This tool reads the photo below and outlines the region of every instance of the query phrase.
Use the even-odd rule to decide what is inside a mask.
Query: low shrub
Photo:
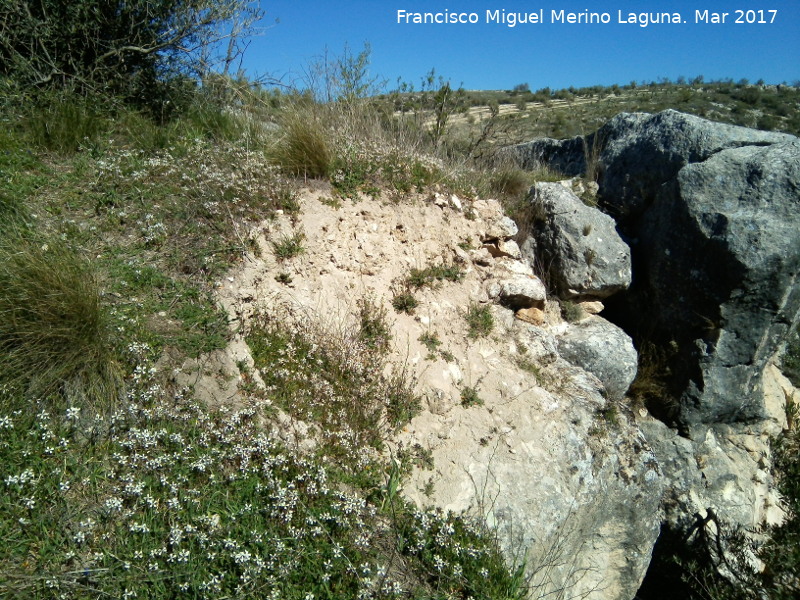
[[[302,233],[293,233],[295,234],[285,236],[278,240],[272,242],[274,252],[276,257],[280,260],[287,260],[296,257],[304,252],[304,248],[302,244],[304,237]]]
[[[106,310],[101,301],[97,282],[92,271],[86,263],[56,240],[44,239],[12,229],[0,236],[0,360],[0,382],[21,390],[28,397],[60,396],[77,405],[89,405],[96,409],[107,409],[114,404],[120,394],[121,376],[113,348],[113,339]]]
[[[271,159],[284,170],[291,175],[310,178],[328,178],[332,173],[334,155],[331,148],[329,133],[319,117],[309,109],[304,110],[294,109],[286,112],[282,121],[282,137],[269,154]]]
[[[471,303],[467,309],[465,316],[468,327],[468,336],[473,339],[489,335],[493,329],[494,323],[491,307],[487,305],[482,305],[475,303]]]
[[[412,314],[419,304],[418,300],[414,296],[410,291],[407,290],[396,293],[393,297],[392,304],[397,312],[403,312],[408,314]]]

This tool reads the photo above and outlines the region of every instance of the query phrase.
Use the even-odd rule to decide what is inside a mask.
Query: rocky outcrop
[[[418,445],[430,449],[434,471],[416,470],[404,493],[420,504],[434,503],[445,510],[474,512],[495,526],[508,556],[525,559],[539,596],[620,600],[633,598],[645,572],[660,526],[663,483],[658,464],[643,436],[627,421],[607,425],[597,414],[607,406],[593,377],[558,359],[559,379],[565,386],[556,393],[527,385],[507,389],[506,397],[485,406],[456,411],[433,418],[424,415],[414,420],[401,438],[406,446]]]
[[[585,204],[570,190],[558,183],[538,183],[531,188],[528,196],[533,220],[529,236],[523,247],[523,255],[530,264],[535,265],[547,272],[550,285],[562,298],[605,298],[617,292],[627,289],[631,282],[631,261],[630,250],[617,233],[614,220],[597,209]]]
[[[586,170],[586,140],[581,135],[570,139],[562,140],[547,138],[541,138],[514,146],[510,151],[522,168],[534,170],[540,165],[546,165],[560,173],[571,177],[582,175]]]
[[[660,188],[655,200],[641,220],[638,254],[645,274],[633,301],[646,296],[656,315],[653,323],[657,329],[694,342],[682,349],[682,359],[694,369],[684,374],[688,383],[681,399],[683,421],[708,423],[745,421],[765,418],[761,390],[761,375],[769,359],[777,352],[800,313],[800,289],[797,285],[800,256],[800,139],[764,147],[752,146],[721,151],[704,162],[687,165],[671,180]]]
[[[622,329],[604,319],[594,316],[571,325],[563,335],[558,338],[559,354],[568,361],[579,366],[596,376],[603,384],[607,398],[614,400],[621,400],[636,376],[638,361],[638,356],[631,339]]]
[[[624,113],[616,116],[590,137],[589,144],[601,148],[598,154],[601,182],[600,197],[610,211],[622,221],[641,215],[653,201],[662,185],[671,180],[686,166],[693,163],[701,163],[723,150],[747,147],[763,147],[796,139],[792,135],[757,130],[714,122],[672,110],[667,110],[654,115],[643,113]]]
[[[616,217],[618,228],[631,243],[636,282],[616,305],[616,316],[624,326],[647,333],[644,340],[678,347],[672,362],[681,404],[680,419],[687,426],[692,423],[738,422],[764,418],[759,377],[800,314],[800,288],[796,284],[800,263],[800,142],[793,136],[710,122],[700,118],[670,110],[654,115],[639,113],[618,115],[587,139],[587,146],[598,147],[601,207]],[[553,164],[574,163],[577,141],[556,145],[540,140],[529,146],[550,148],[543,156]]]
[[[620,114],[585,140],[538,140],[515,149],[520,157],[536,157],[574,176],[582,147],[597,150],[588,158],[597,162],[600,207],[615,218],[617,229],[632,248],[633,280],[629,289],[607,300],[604,314],[638,336],[637,342],[661,347],[675,402],[680,433],[643,413],[639,421],[666,479],[666,524],[674,531],[685,531],[697,516],[706,517],[710,512],[732,527],[755,528],[763,524],[779,522],[782,515],[770,472],[769,436],[780,431],[787,391],[775,392],[773,359],[800,315],[800,162],[800,140],[793,136],[719,124],[671,110],[656,114]],[[560,340],[559,352],[602,378],[602,371],[575,354]]]

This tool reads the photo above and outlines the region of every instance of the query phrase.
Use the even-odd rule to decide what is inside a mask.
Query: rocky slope
[[[723,125],[673,111],[656,114],[620,114],[590,137],[567,140],[538,140],[514,148],[523,163],[544,162],[575,174],[590,167],[598,173],[600,206],[615,218],[621,237],[630,245],[633,270],[632,286],[613,300],[609,316],[637,337],[637,346],[656,348],[663,387],[660,416],[678,431],[652,419],[640,423],[664,472],[668,488],[664,504],[668,526],[684,531],[696,518],[715,514],[734,527],[754,528],[781,520],[780,502],[771,486],[768,438],[785,426],[785,402],[797,393],[773,366],[788,333],[800,318],[800,289],[796,282],[800,264],[800,141],[792,136]]]
[[[614,328],[634,352],[625,333],[594,315],[572,325],[562,320],[557,302],[547,300],[544,287],[511,238],[517,229],[494,200],[463,201],[455,197],[408,197],[399,202],[365,198],[338,206],[321,191],[307,191],[296,223],[285,218],[263,223],[255,234],[260,251],[247,259],[245,266],[222,282],[218,295],[241,331],[255,310],[281,305],[325,326],[354,321],[360,298],[370,297],[391,312],[394,362],[405,365],[424,401],[423,411],[395,436],[392,452],[415,447],[431,459],[413,471],[403,491],[415,503],[481,515],[498,530],[511,559],[526,560],[539,593],[562,590],[592,598],[632,597],[644,575],[661,520],[662,474],[641,430],[607,397],[602,368],[590,372],[561,358],[573,339],[601,324]],[[394,312],[390,303],[410,271],[433,265],[458,265],[464,277],[415,292],[420,304],[412,315]],[[470,305],[489,307],[495,325],[488,337],[471,337],[465,314]],[[241,338],[204,369],[236,375],[235,361],[251,362]],[[275,257],[271,242],[302,232],[304,253],[283,262]],[[197,387],[210,386],[209,397],[236,394],[236,377],[228,377],[226,390],[216,389],[213,376],[194,378]],[[433,351],[419,339],[426,334],[441,342]],[[619,388],[610,395],[618,399],[625,389]]]
[[[469,200],[439,195],[334,201],[325,188],[305,191],[300,215],[262,222],[252,235],[255,250],[242,267],[219,283],[218,295],[241,337],[205,363],[186,364],[183,378],[212,399],[237,395],[238,364],[253,364],[242,335],[254,313],[279,306],[323,327],[342,327],[357,320],[360,300],[368,298],[390,314],[393,362],[404,367],[424,400],[422,411],[389,442],[396,455],[412,447],[428,458],[415,466],[402,492],[415,503],[478,514],[496,528],[510,560],[526,560],[534,598],[554,593],[600,600],[633,599],[646,573],[662,525],[684,528],[711,509],[732,523],[751,527],[783,518],[770,471],[768,438],[784,427],[784,401],[795,392],[772,363],[787,330],[798,318],[797,164],[797,139],[717,125],[670,111],[660,115],[620,115],[599,132],[600,203],[616,220],[580,201],[571,182],[536,185],[530,192],[532,224],[522,237],[495,200]],[[626,393],[637,372],[637,352],[626,328],[639,339],[673,347],[674,376],[681,387],[674,430],[640,407],[631,410]],[[539,140],[518,149],[521,156],[547,160],[567,170],[582,165],[593,142]],[[413,268],[456,267],[461,276],[413,291],[419,306],[409,315],[392,307]],[[474,336],[465,317],[470,309],[489,309],[495,326],[489,336]],[[290,238],[302,240],[303,253],[279,260],[274,244]],[[284,415],[275,427],[282,436],[303,426]],[[578,303],[573,322],[563,320],[561,302]],[[630,324],[649,322],[650,339]],[[598,315],[609,313],[618,325]]]

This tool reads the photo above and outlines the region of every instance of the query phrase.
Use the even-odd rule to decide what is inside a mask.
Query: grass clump
[[[494,325],[494,321],[490,306],[486,305],[481,305],[473,302],[468,307],[465,316],[468,328],[468,336],[473,339],[487,336],[492,332]]]
[[[305,236],[301,233],[294,233],[294,234],[286,236],[276,241],[272,242],[274,252],[276,257],[280,260],[287,260],[296,257],[304,252],[304,248],[301,244]]]
[[[494,193],[504,198],[512,198],[524,196],[535,180],[531,173],[515,166],[507,165],[498,168],[492,171],[489,176],[489,189]]]
[[[429,358],[434,357],[436,352],[442,343],[437,334],[429,332],[425,332],[417,339],[425,346],[429,352]]]
[[[24,390],[26,397],[63,395],[71,402],[100,409],[112,406],[120,393],[121,377],[113,347],[113,339],[106,310],[101,301],[97,282],[89,266],[57,241],[40,238],[10,229],[0,236],[0,360],[0,382]]]
[[[418,301],[410,291],[405,290],[394,294],[392,301],[392,305],[397,312],[400,313],[413,314],[414,310],[418,307],[419,303]]]
[[[20,125],[32,144],[42,149],[62,154],[73,154],[82,147],[95,145],[100,135],[108,130],[110,125],[106,115],[107,111],[97,104],[102,100],[89,98],[67,91],[59,94],[45,94],[36,101],[30,109],[26,110]]]
[[[426,287],[433,287],[439,282],[446,280],[453,282],[459,281],[463,278],[464,274],[460,267],[454,264],[447,265],[443,264],[430,266],[420,269],[413,268],[407,278],[406,281],[410,288],[419,289]]]
[[[372,298],[366,297],[358,300],[358,311],[359,323],[358,338],[371,350],[382,352],[388,351],[391,340],[391,331],[388,322],[388,315],[386,309],[382,306],[378,304]]]
[[[581,306],[574,302],[565,300],[561,302],[560,306],[562,318],[569,323],[574,323],[579,321],[587,316],[585,312]]]
[[[461,405],[466,408],[474,406],[482,406],[484,403],[483,399],[479,396],[477,386],[472,387],[470,386],[466,386],[461,389],[460,395],[461,399]]]
[[[291,110],[286,113],[282,123],[283,129],[283,136],[270,154],[271,159],[290,175],[311,178],[325,178],[332,174],[333,156],[330,145],[329,133],[326,129],[317,115],[307,108],[306,110]]]
[[[800,387],[800,330],[795,330],[789,337],[781,361],[781,367],[785,374],[796,387]]]

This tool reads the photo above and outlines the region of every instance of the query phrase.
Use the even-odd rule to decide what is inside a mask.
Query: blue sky
[[[800,0],[772,0],[762,3],[751,0],[737,2],[714,0],[534,0],[529,2],[490,0],[419,1],[415,0],[357,0],[348,2],[312,0],[261,0],[267,14],[262,24],[270,28],[251,42],[243,66],[249,75],[271,75],[288,84],[301,79],[306,66],[327,49],[332,54],[340,54],[345,44],[357,52],[368,41],[372,47],[371,72],[388,80],[391,88],[399,77],[418,86],[422,77],[433,67],[437,73],[468,89],[507,89],[524,82],[533,89],[616,84],[701,75],[708,79],[729,78],[776,83],[800,81]],[[397,11],[424,12],[476,13],[480,20],[475,24],[397,24]],[[486,12],[503,9],[509,12],[544,12],[544,22],[513,27],[486,22]],[[638,25],[618,23],[618,13],[679,12],[686,23]],[[610,24],[551,23],[551,10],[568,12],[609,12]],[[768,9],[778,10],[773,23],[737,24],[735,9],[764,10],[764,20],[774,19]],[[695,23],[695,10],[729,13],[725,24]],[[760,13],[741,16],[760,19]]]

